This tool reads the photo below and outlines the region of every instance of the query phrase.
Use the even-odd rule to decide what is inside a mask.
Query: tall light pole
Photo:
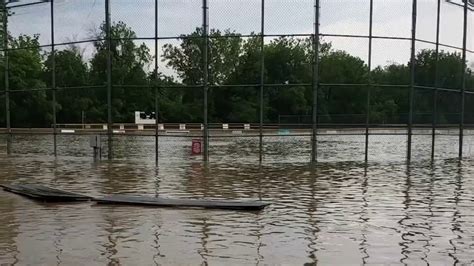
[[[1,1],[2,15],[2,43],[4,54],[4,74],[5,96],[5,115],[7,134],[6,143],[7,141],[7,154],[11,154],[11,129],[10,112],[9,77],[9,68],[8,45],[8,14],[9,16],[7,5],[9,2],[4,0],[0,0]]]
[[[36,2],[30,2],[22,3],[18,0],[0,0],[1,17],[1,23],[2,23],[0,32],[1,36],[1,45],[4,57],[3,59],[4,67],[4,75],[5,97],[5,115],[7,135],[6,139],[7,149],[7,154],[11,154],[12,133],[11,128],[10,98],[9,77],[9,52],[8,23],[9,9],[8,4],[15,3],[19,3],[14,6],[19,7],[30,6],[52,1],[50,0],[40,0]]]

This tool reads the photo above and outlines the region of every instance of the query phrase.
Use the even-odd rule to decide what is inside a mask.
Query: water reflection
[[[368,229],[367,226],[370,220],[368,216],[368,210],[369,204],[368,206],[367,196],[369,183],[369,179],[367,169],[368,171],[368,166],[366,163],[364,166],[364,175],[363,180],[361,185],[362,195],[362,203],[359,220],[362,225],[361,232],[361,239],[359,247],[360,251],[362,254],[362,264],[366,265],[369,258],[368,247],[368,242],[366,234]]]
[[[459,252],[462,256],[463,253],[462,250],[458,252],[459,248],[458,247],[458,241],[461,245],[464,241],[462,235],[464,233],[460,223],[461,217],[459,208],[460,199],[462,191],[462,162],[458,162],[458,170],[455,176],[455,186],[453,198],[454,202],[454,211],[452,217],[451,225],[451,230],[454,235],[454,237],[448,242],[452,245],[452,249],[449,253],[449,257],[453,258],[455,264],[460,262],[457,256]]]
[[[0,261],[6,263],[17,264],[18,260],[17,256],[19,252],[15,239],[16,239],[19,225],[19,222],[16,221],[13,213],[15,210],[15,202],[13,197],[2,197],[1,204],[2,215],[0,217]]]
[[[310,191],[311,199],[314,201],[313,204],[310,204],[307,211],[309,215],[308,220],[308,228],[307,232],[308,236],[307,235],[308,241],[308,257],[310,261],[306,264],[318,264],[317,255],[318,247],[317,243],[318,237],[318,231],[319,231],[317,223],[317,217],[315,216],[317,208],[317,204],[316,197],[317,194],[316,181],[318,177],[318,172],[316,167],[312,167],[309,172],[310,178]]]
[[[228,155],[222,153],[219,160],[205,165],[187,152],[185,143],[174,142],[166,145],[177,150],[168,158],[163,156],[157,169],[153,155],[143,156],[144,160],[125,158],[113,161],[95,161],[90,157],[72,156],[50,157],[31,154],[0,157],[0,183],[35,182],[94,196],[117,193],[123,193],[170,197],[234,199],[260,199],[273,202],[269,208],[259,213],[193,209],[163,209],[93,205],[88,203],[72,204],[41,204],[0,190],[0,263],[15,264],[207,264],[392,264],[470,264],[474,256],[472,236],[474,231],[474,218],[472,207],[474,184],[474,168],[471,159],[462,162],[453,159],[419,160],[408,166],[402,161],[370,162],[344,160],[331,162],[321,162],[314,166],[300,162],[307,150],[294,147],[304,153],[280,162],[257,164],[235,158],[240,156],[237,146],[227,146],[227,152],[236,151]],[[288,149],[299,143],[293,141],[282,145]],[[333,152],[344,157],[345,150]],[[336,150],[344,146],[334,145]]]

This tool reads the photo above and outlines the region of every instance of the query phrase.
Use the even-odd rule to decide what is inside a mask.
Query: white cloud
[[[90,30],[99,26],[104,21],[104,0],[56,0],[55,11],[56,42],[63,42],[71,40],[87,40],[90,36]],[[312,34],[314,27],[314,0],[265,0],[265,34]],[[369,0],[321,0],[321,33],[328,33],[367,35],[369,30]],[[243,34],[260,31],[261,2],[257,0],[209,0],[210,27],[223,30],[229,28]],[[202,0],[159,0],[159,35],[169,37],[190,33],[202,25]],[[411,37],[411,0],[374,0],[374,35],[385,36]],[[139,37],[154,37],[154,0],[113,0],[111,6],[113,21],[122,20],[134,29]],[[9,28],[14,35],[23,34],[40,34],[41,44],[49,44],[51,39],[50,33],[49,4],[13,9],[15,14],[10,17]],[[374,65],[383,65],[389,62],[405,63],[409,60],[410,48],[409,41],[374,40],[373,61]],[[462,46],[462,8],[442,2],[441,41],[449,45]],[[436,32],[436,0],[419,0],[418,10],[417,37],[434,41]],[[343,50],[367,60],[367,39],[333,38],[325,38],[333,42],[335,48]],[[473,49],[473,34],[468,34],[468,48]],[[474,27],[474,15],[470,14],[469,26]],[[154,46],[147,42],[153,55]],[[425,44],[418,47],[427,47]]]

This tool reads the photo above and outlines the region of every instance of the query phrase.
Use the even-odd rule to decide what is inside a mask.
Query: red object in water
[[[201,155],[202,153],[202,140],[200,139],[193,139],[192,142],[192,155]]]

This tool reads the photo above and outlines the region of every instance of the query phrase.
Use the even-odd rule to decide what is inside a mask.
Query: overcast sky
[[[89,39],[92,30],[98,27],[104,19],[104,0],[55,0],[55,17],[56,43]],[[266,0],[265,9],[265,34],[311,34],[313,30],[314,10],[314,0]],[[369,31],[369,0],[321,0],[321,33],[332,34],[354,34],[367,35]],[[209,22],[211,28],[234,30],[239,33],[246,34],[260,31],[261,2],[257,0],[209,0]],[[159,35],[169,37],[189,33],[201,25],[202,0],[159,0]],[[411,0],[374,0],[374,35],[385,36],[411,37]],[[134,29],[139,37],[154,37],[154,0],[111,0],[112,21],[123,21]],[[40,34],[42,45],[51,43],[49,4],[13,9],[14,14],[9,21],[9,30],[15,36],[19,34]],[[374,40],[373,47],[373,65],[385,65],[392,62],[405,63],[409,60],[410,48],[410,41]],[[442,8],[441,42],[462,48],[462,8],[449,4],[443,3]],[[435,42],[436,32],[436,10],[437,0],[419,0],[418,10],[417,37]],[[332,42],[334,48],[344,50],[367,61],[368,47],[368,39],[355,38],[325,37],[324,40]],[[468,36],[468,49],[474,50],[474,15],[470,11],[468,23],[470,28]],[[81,45],[85,50],[86,57],[93,52],[91,44]],[[417,49],[435,48],[431,45],[419,43]],[[151,53],[154,54],[153,41],[144,42],[150,46]],[[470,62],[474,62],[474,56],[469,54]],[[163,73],[169,72],[162,68]]]

